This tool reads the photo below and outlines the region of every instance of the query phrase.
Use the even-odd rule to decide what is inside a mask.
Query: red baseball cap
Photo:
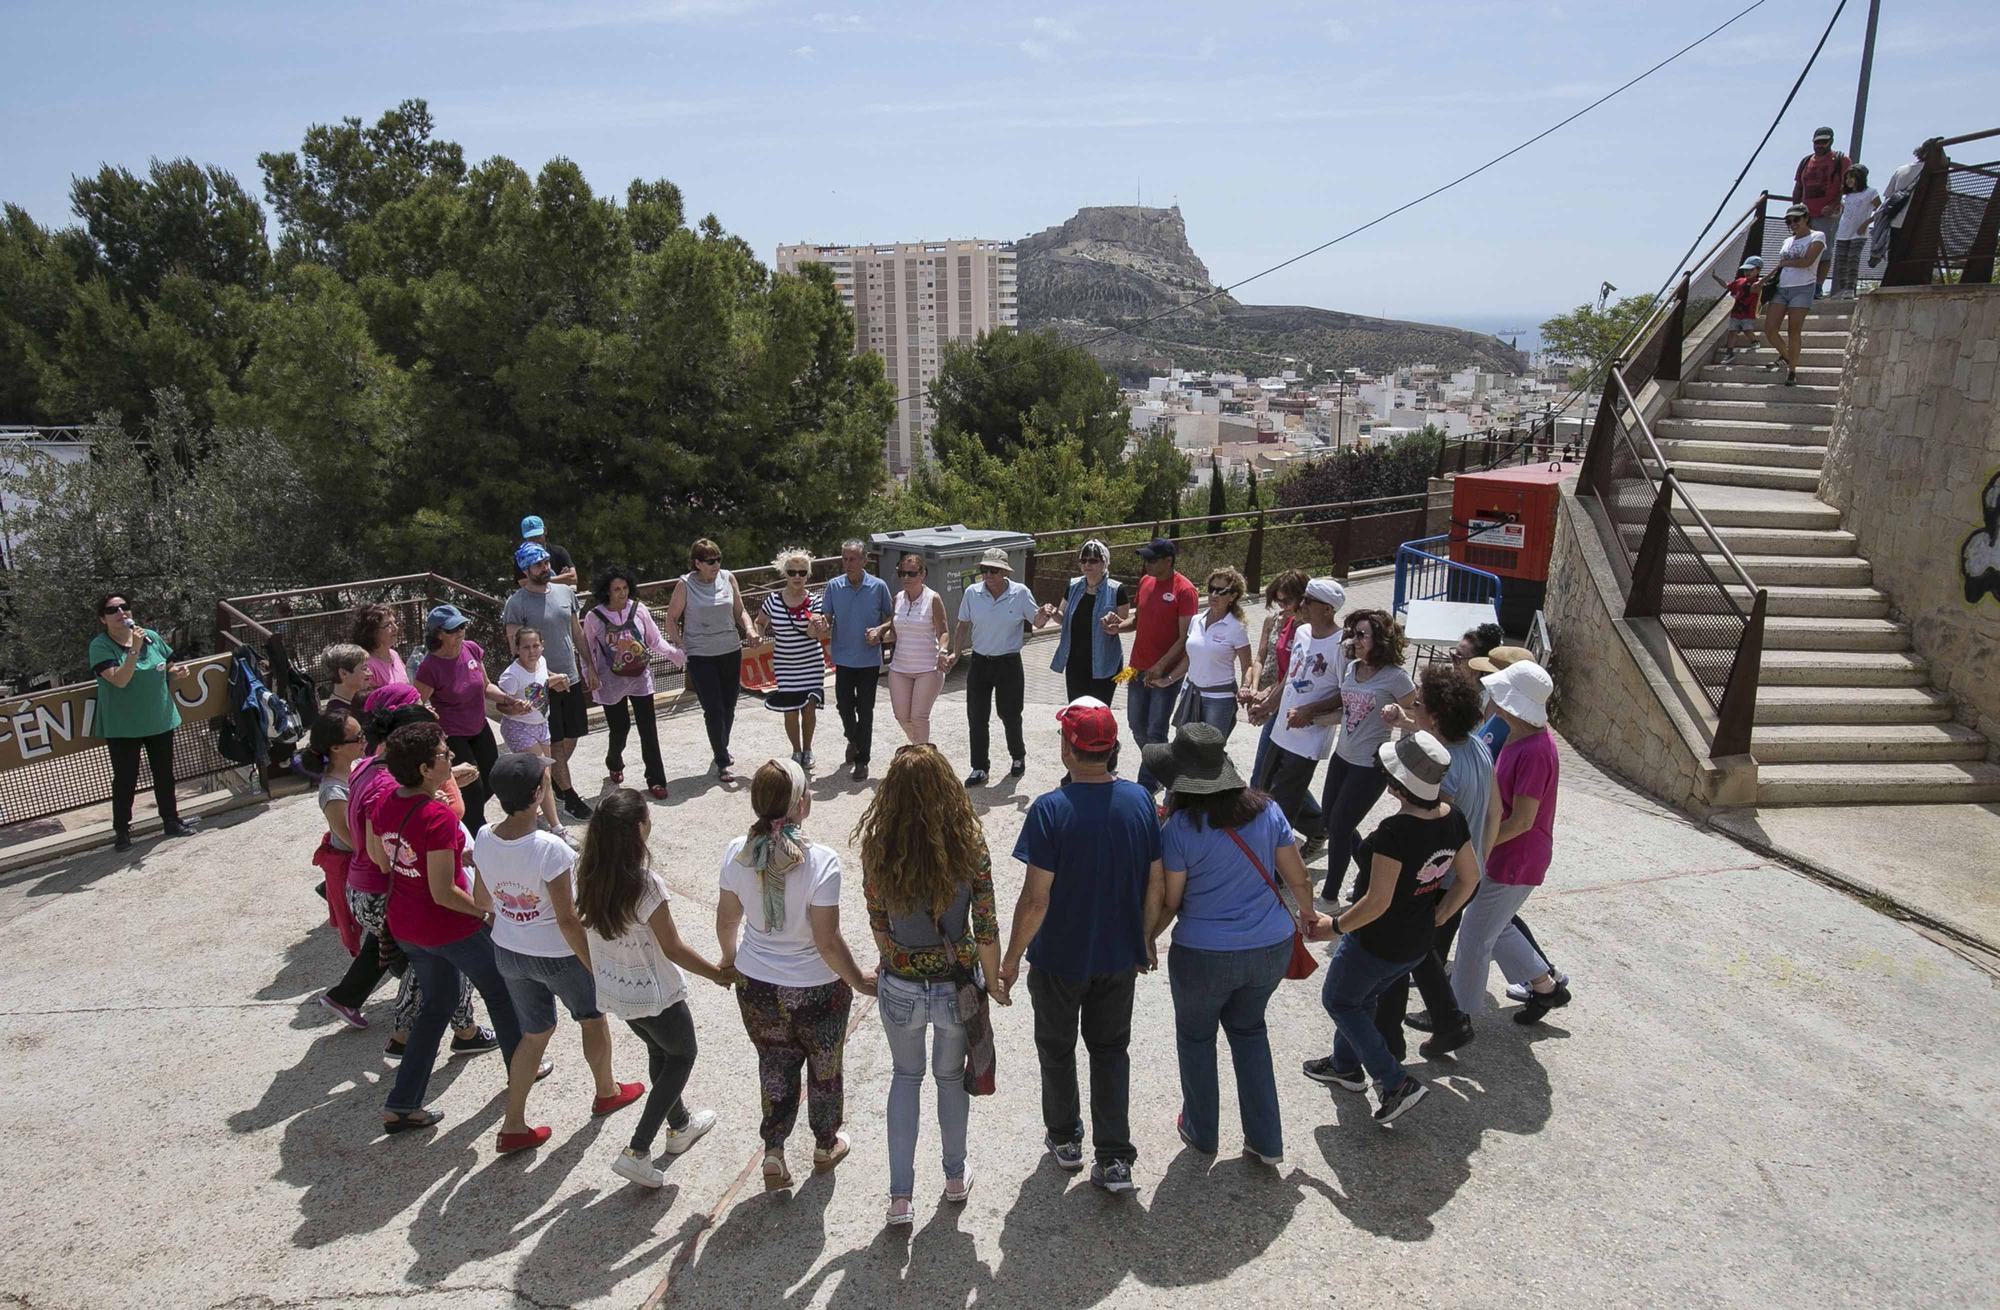
[[[1085,695],[1076,699],[1056,714],[1064,737],[1075,749],[1093,753],[1108,752],[1118,744],[1118,725],[1113,712],[1102,701]]]

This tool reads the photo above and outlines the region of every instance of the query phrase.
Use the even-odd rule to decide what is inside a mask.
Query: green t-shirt
[[[179,728],[182,721],[169,689],[168,666],[173,652],[159,635],[151,635],[139,658],[133,675],[124,687],[116,687],[101,677],[107,663],[113,668],[124,662],[126,649],[101,632],[92,639],[88,658],[93,671],[99,673],[94,731],[101,738],[147,737]]]

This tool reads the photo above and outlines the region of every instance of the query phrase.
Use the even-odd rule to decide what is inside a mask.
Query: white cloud
[[[1075,27],[1068,20],[1038,15],[1031,22],[1029,35],[1018,44],[1022,52],[1035,60],[1048,60],[1055,57],[1060,47],[1073,43],[1079,38]]]
[[[511,33],[575,30],[594,27],[664,24],[734,16],[759,8],[764,0],[582,0],[576,3],[563,3],[558,0],[503,0],[494,4],[480,6],[470,26],[472,30]]]
[[[792,52],[795,58],[805,61],[810,61],[816,58],[816,50],[812,45],[806,44],[794,48]]]
[[[823,31],[861,31],[867,29],[868,23],[865,17],[858,13],[847,13],[819,12],[812,15],[811,22],[813,26]]]
[[[1327,19],[1323,25],[1323,32],[1329,40],[1335,43],[1345,43],[1353,37],[1352,29],[1343,21],[1339,19]]]

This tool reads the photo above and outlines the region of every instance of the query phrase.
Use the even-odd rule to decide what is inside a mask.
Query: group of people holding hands
[[[562,1006],[580,1026],[596,1116],[645,1102],[611,1168],[644,1187],[717,1121],[687,1097],[697,1049],[688,978],[731,988],[757,1061],[766,1185],[792,1185],[786,1145],[804,1108],[816,1170],[845,1158],[843,1066],[854,995],[873,997],[890,1051],[888,1223],[910,1224],[925,1066],[935,1083],[945,1200],[962,1202],[973,1183],[967,1143],[971,1098],[994,1088],[993,1005],[1011,1005],[1024,983],[1032,1007],[1046,1150],[1068,1171],[1087,1164],[1077,1041],[1089,1055],[1090,1180],[1113,1193],[1133,1189],[1129,1046],[1137,979],[1166,961],[1182,1093],[1176,1131],[1192,1150],[1220,1149],[1216,1033],[1231,1045],[1245,1152],[1275,1165],[1285,1150],[1265,1009],[1280,983],[1320,967],[1305,943],[1336,941],[1320,996],[1333,1024],[1327,1051],[1302,1067],[1311,1080],[1376,1096],[1375,1119],[1393,1123],[1424,1096],[1426,1084],[1403,1069],[1405,1026],[1427,1029],[1426,1059],[1465,1045],[1496,959],[1527,1023],[1570,1000],[1565,980],[1540,953],[1517,911],[1548,868],[1559,762],[1546,725],[1549,675],[1484,629],[1412,683],[1394,620],[1377,610],[1341,616],[1341,584],[1290,572],[1272,582],[1268,622],[1253,647],[1235,569],[1211,570],[1204,598],[1176,569],[1173,542],[1149,542],[1138,587],[1113,581],[1102,542],[1086,542],[1062,603],[1033,605],[996,551],[950,625],[918,555],[898,560],[896,589],[868,574],[858,541],[822,594],[811,592],[804,552],[779,558],[785,585],[751,610],[711,542],[696,543],[691,575],[657,625],[622,570],[593,579],[597,603],[581,615],[546,546],[527,540],[516,557],[523,583],[503,611],[515,663],[491,681],[464,614],[444,604],[425,615],[425,658],[405,672],[392,613],[365,613],[354,644],[327,652],[337,695],[313,726],[305,756],[321,775],[327,906],[355,961],[320,1001],[354,1028],[381,977],[400,974],[389,1057],[401,1062],[382,1119],[392,1135],[430,1127],[442,1117],[423,1102],[447,1029],[453,1057],[500,1049],[508,1077],[498,1150],[533,1150],[552,1135],[528,1110]],[[593,806],[577,796],[564,766],[580,735],[567,700],[585,694],[607,709],[614,759],[637,722],[650,785],[664,789],[652,719],[652,660],[679,657],[703,704],[719,778],[734,779],[723,696],[734,701],[745,638],[768,633],[793,755],[763,762],[748,776],[748,828],[719,851],[713,955],[684,938],[649,848],[650,806],[617,769]],[[942,675],[962,658],[1000,708],[1017,773],[1024,764],[1019,639],[1059,621],[1054,663],[1074,695],[1056,717],[1064,781],[1031,804],[1013,854],[1025,870],[1004,936],[984,830],[970,789],[986,779],[986,735],[975,732],[965,780],[927,737]],[[854,832],[876,964],[865,969],[841,932],[842,858],[812,831],[812,727],[822,683],[828,641],[854,776],[866,777],[875,682],[885,668],[904,735]],[[646,1080],[617,1078],[608,1019],[622,1019],[647,1051]],[[1122,776],[1114,697],[1133,631],[1125,728],[1140,740],[1133,779]],[[1247,781],[1225,749],[1239,713],[1264,732]],[[1385,790],[1399,807],[1362,839],[1359,826]],[[1305,860],[1322,843],[1331,855],[1317,896]],[[1329,766],[1316,817],[1308,803],[1320,759]],[[589,824],[580,841],[561,825],[558,807]],[[1405,1014],[1413,981],[1428,1012]],[[500,714],[503,755],[485,717]]]

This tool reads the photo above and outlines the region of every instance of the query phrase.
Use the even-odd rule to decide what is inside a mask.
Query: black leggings
[[[730,763],[730,741],[737,702],[740,694],[742,653],[741,649],[713,656],[687,655],[686,683],[694,690],[703,712],[707,734],[714,762],[720,764]]]
[[[466,810],[464,821],[469,831],[476,835],[486,823],[485,808],[490,791],[492,770],[498,758],[498,747],[490,723],[483,723],[477,734],[466,736],[448,736],[447,740],[454,762],[474,764],[479,772],[479,779],[460,789]]]
[[[647,1045],[651,1088],[629,1145],[634,1152],[649,1155],[662,1122],[677,1131],[685,1127],[690,1117],[680,1098],[695,1061],[697,1050],[695,1027],[685,1000],[656,1015],[627,1020],[629,1026]]]
[[[616,774],[624,771],[624,750],[635,718],[647,787],[665,787],[666,781],[657,732],[655,701],[652,695],[633,695],[604,705],[607,727],[608,744],[606,762],[607,771]]]
[[[1117,684],[1115,677],[1099,678],[1091,676],[1091,662],[1088,653],[1079,658],[1073,654],[1064,669],[1066,692],[1070,700],[1087,695],[1101,700],[1108,706],[1112,704],[1116,692]]]

